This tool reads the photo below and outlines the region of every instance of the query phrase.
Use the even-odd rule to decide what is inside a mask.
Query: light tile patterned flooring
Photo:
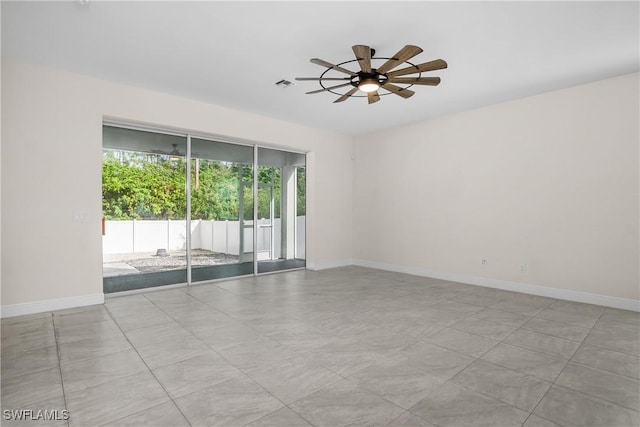
[[[364,268],[350,267],[319,272],[299,271],[107,299],[104,305],[2,320],[2,409],[69,409],[69,426],[187,426],[334,426],[345,425],[406,426],[638,426],[639,420],[640,317],[637,313]],[[66,421],[56,423],[3,421],[2,425],[67,425]]]

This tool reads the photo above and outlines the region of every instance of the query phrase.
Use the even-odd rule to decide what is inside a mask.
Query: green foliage
[[[192,187],[191,198],[191,219],[220,220],[238,220],[238,166],[228,166],[219,162],[199,159],[194,161],[191,173],[191,183]]]
[[[103,152],[103,217],[110,220],[145,219],[184,219],[186,215],[186,162],[184,158],[173,158],[169,156],[116,150],[105,150]],[[194,159],[191,166],[191,219],[218,220],[238,220],[241,213],[239,199],[242,192],[244,204],[243,215],[245,220],[253,220],[253,166],[202,159]],[[274,209],[276,218],[280,217],[280,169],[260,166],[258,170],[258,183],[273,184]],[[269,218],[271,188],[258,186],[258,218]],[[297,215],[305,215],[305,179],[304,168],[299,168],[298,173]],[[239,183],[240,175],[244,183],[242,191]]]
[[[186,166],[184,160],[172,160],[166,156],[156,156],[139,153],[112,151],[106,151],[103,160],[103,214],[106,219],[177,219],[184,218],[186,213],[185,178]]]
[[[296,216],[304,216],[306,213],[306,169],[302,168],[297,168],[297,203],[296,201],[297,208]]]

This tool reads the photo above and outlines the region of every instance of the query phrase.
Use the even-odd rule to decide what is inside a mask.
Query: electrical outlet
[[[527,271],[527,264],[521,264],[520,267],[520,272],[522,273],[526,273]]]

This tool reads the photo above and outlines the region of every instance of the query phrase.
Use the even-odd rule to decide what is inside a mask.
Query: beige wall
[[[2,60],[2,241],[2,306],[102,293],[101,214],[101,125],[104,117],[210,133],[272,146],[308,151],[308,201],[307,258],[310,265],[325,266],[349,262],[352,252],[352,138],[185,99],[32,65]],[[87,222],[73,222],[73,215],[78,212],[87,213]]]
[[[637,300],[639,296],[639,74],[633,74],[483,108],[355,138],[354,215],[354,258],[368,262],[430,270]],[[521,264],[526,264],[526,272],[521,272]]]
[[[311,266],[322,267],[344,264],[354,259],[375,264],[507,281],[635,300],[639,300],[639,186],[638,73],[475,110],[355,138],[356,162],[352,162],[353,138],[172,96],[27,64],[3,61],[2,68],[1,276],[2,306],[101,293],[101,124],[104,117],[208,133],[275,146],[308,151],[308,261]],[[73,222],[75,212],[86,212],[88,222]]]

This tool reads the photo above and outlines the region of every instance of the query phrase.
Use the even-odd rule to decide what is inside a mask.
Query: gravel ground
[[[105,258],[105,264],[112,263],[125,263],[135,268],[141,272],[150,272],[186,268],[186,251],[169,251],[169,256],[157,256],[153,253],[118,254],[110,255],[108,260]],[[197,249],[199,250],[192,250],[192,266],[204,266],[237,263],[239,258],[238,256]]]

